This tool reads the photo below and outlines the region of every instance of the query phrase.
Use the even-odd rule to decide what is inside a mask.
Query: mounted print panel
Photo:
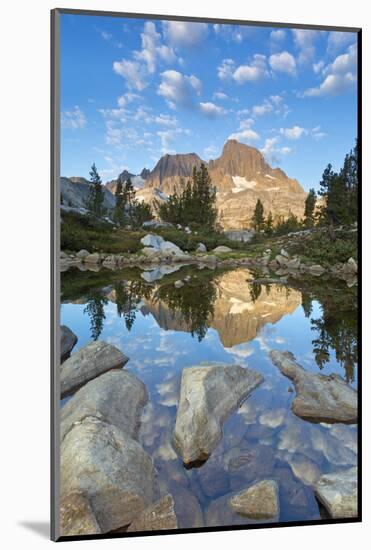
[[[360,520],[359,401],[360,390],[358,308],[358,184],[361,169],[360,116],[360,29],[350,29],[83,11],[61,9],[52,12],[52,165],[53,223],[52,506],[53,540],[60,540],[312,524]]]

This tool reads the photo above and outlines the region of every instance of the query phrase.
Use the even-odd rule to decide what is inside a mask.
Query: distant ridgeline
[[[307,194],[297,180],[289,178],[281,168],[272,168],[265,160],[261,152],[257,149],[240,143],[235,140],[229,140],[225,143],[221,156],[206,163],[196,153],[167,155],[162,156],[152,171],[144,168],[140,174],[133,174],[125,170],[118,177],[102,186],[104,195],[103,206],[108,217],[112,217],[115,206],[115,194],[118,183],[125,184],[130,178],[135,192],[136,200],[151,205],[155,215],[160,204],[169,201],[169,197],[175,193],[179,195],[183,192],[195,168],[199,169],[202,164],[206,166],[216,193],[215,205],[219,225],[225,229],[245,229],[251,227],[258,199],[262,205],[266,216],[271,213],[273,222],[295,216],[300,220],[304,218]],[[85,212],[89,198],[90,184],[86,179],[79,177],[61,177],[61,203],[65,209],[72,208]],[[323,204],[324,196],[317,205]]]

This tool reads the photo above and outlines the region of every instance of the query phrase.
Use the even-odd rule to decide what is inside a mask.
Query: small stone
[[[251,486],[247,489],[239,493],[229,500],[229,504],[234,511],[251,519],[255,519],[260,520],[278,518],[279,514],[278,484],[273,480],[263,480]]]
[[[179,289],[183,287],[184,286],[184,282],[182,280],[178,280],[174,282],[174,284],[175,288]]]
[[[345,518],[358,516],[358,501],[357,478],[357,467],[353,467],[346,470],[324,475],[319,478],[315,486],[315,492],[316,496],[326,509],[332,518]]]

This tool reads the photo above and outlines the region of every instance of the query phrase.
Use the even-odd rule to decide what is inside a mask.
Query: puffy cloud
[[[265,140],[264,146],[260,150],[263,155],[268,162],[272,164],[274,163],[278,163],[283,155],[285,155],[291,152],[291,148],[286,146],[282,147],[279,146],[279,137],[273,137]]]
[[[223,59],[217,69],[217,72],[219,79],[224,80],[232,79],[235,68],[235,63],[232,59],[228,58],[227,59]]]
[[[228,95],[223,92],[214,92],[213,97],[215,99],[224,100],[228,99]]]
[[[161,74],[161,79],[162,79],[157,91],[158,95],[164,97],[170,107],[175,109],[178,104],[181,105],[191,107],[194,103],[194,99],[195,95],[199,95],[202,87],[201,81],[193,75],[188,76],[174,70],[167,70]]]
[[[314,59],[315,55],[315,43],[321,31],[317,31],[308,29],[293,29],[292,31],[294,39],[294,42],[299,51],[299,55],[298,60],[299,63],[306,63],[310,62]]]
[[[312,97],[330,95],[337,95],[348,90],[348,89],[352,88],[356,81],[355,76],[349,72],[344,75],[340,74],[332,74],[328,75],[320,85],[320,86],[309,89],[304,92],[304,97]]]
[[[172,116],[168,114],[160,114],[154,118],[154,122],[162,126],[173,127],[177,126],[178,121],[177,121],[176,117]]]
[[[325,132],[321,131],[321,126],[317,126],[313,128],[312,128],[310,132],[313,138],[318,141],[319,140],[328,135]]]
[[[157,132],[157,136],[160,138],[161,144],[161,154],[174,154],[177,152],[170,145],[175,141],[178,136],[182,134],[189,135],[190,131],[187,129],[177,128],[171,129],[161,130]]]
[[[253,130],[249,128],[248,129],[242,130],[231,134],[228,138],[229,139],[234,139],[242,143],[249,144],[258,140],[260,136],[259,135],[258,133]]]
[[[325,65],[324,61],[322,60],[321,60],[318,62],[313,64],[313,70],[315,74],[320,74],[323,69]]]
[[[227,111],[223,108],[211,102],[200,102],[199,104],[199,108],[202,113],[211,118],[214,118],[225,114]]]
[[[296,140],[307,133],[307,131],[305,128],[298,126],[294,126],[291,128],[280,128],[280,134],[284,136],[286,138],[290,140]]]
[[[349,32],[331,31],[328,36],[327,51],[329,55],[334,55],[338,53],[341,49],[356,41],[356,33]]]
[[[126,83],[129,88],[133,88],[139,91],[143,90],[146,86],[146,83],[144,79],[145,75],[143,67],[139,62],[123,59],[120,61],[115,61],[113,64],[113,69],[115,73],[121,76],[125,79]]]
[[[257,81],[263,78],[268,75],[267,67],[266,62],[266,56],[261,54],[255,54],[253,58],[251,63],[239,66],[233,73],[233,78],[238,84],[242,84],[247,81]]]
[[[84,127],[87,123],[85,115],[77,104],[72,110],[66,111],[61,112],[61,124],[62,128],[71,129],[80,129]]]
[[[219,148],[214,145],[209,145],[204,149],[203,156],[206,160],[208,160],[216,157],[219,152]]]
[[[286,51],[281,52],[276,54],[272,54],[269,58],[269,63],[271,67],[274,71],[285,73],[294,76],[296,73],[296,63],[295,59],[292,54]]]
[[[261,116],[269,113],[273,111],[273,106],[268,100],[264,100],[262,104],[253,106],[251,110],[253,116]]]
[[[352,88],[356,82],[357,52],[356,44],[352,44],[348,48],[347,53],[337,56],[334,61],[323,69],[322,73],[326,76],[319,86],[307,89],[302,95],[304,97],[316,97],[330,95],[336,95],[346,91]]]
[[[178,21],[167,21],[163,23],[165,34],[168,40],[172,45],[180,47],[194,47],[205,39],[208,33],[208,25],[205,23]]]
[[[286,36],[286,34],[285,30],[281,29],[277,29],[272,31],[271,30],[270,36],[272,40],[276,42],[280,42],[284,40]]]
[[[157,59],[159,58],[168,63],[173,62],[176,58],[173,49],[161,43],[161,35],[156,30],[155,24],[148,20],[144,25],[144,30],[141,34],[142,50],[134,52],[134,56],[137,60],[141,60],[145,62],[149,73],[154,73],[156,69]]]
[[[250,144],[258,140],[260,136],[257,132],[250,128],[253,123],[254,125],[254,120],[250,118],[246,119],[240,121],[239,127],[238,131],[230,135],[228,139],[234,139],[242,143]]]

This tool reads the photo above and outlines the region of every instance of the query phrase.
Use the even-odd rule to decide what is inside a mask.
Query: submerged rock
[[[128,532],[137,531],[146,531],[161,530],[176,529],[178,528],[176,514],[175,514],[173,497],[169,494],[168,494],[141,512],[137,518],[130,524],[127,530]]]
[[[358,501],[357,478],[357,467],[353,467],[339,472],[324,475],[319,478],[315,486],[315,492],[316,496],[326,509],[332,518],[340,518],[357,517],[358,513]]]
[[[101,530],[95,517],[90,502],[83,493],[76,491],[72,491],[61,496],[60,507],[60,532],[61,536],[92,535],[101,533]]]
[[[89,501],[101,531],[106,532],[122,527],[131,523],[138,517],[140,513],[159,497],[156,472],[151,459],[138,442],[133,439],[116,427],[94,417],[88,416],[74,426],[65,436],[61,445],[61,485],[64,495],[74,490],[83,493]]]
[[[247,489],[239,493],[229,500],[229,504],[234,511],[251,519],[256,519],[261,520],[274,518],[278,520],[279,514],[278,484],[273,480],[263,480],[251,486]]]
[[[127,363],[128,359],[119,349],[112,345],[102,341],[97,341],[89,344],[75,353],[70,357],[61,365],[60,374],[61,395],[63,397],[72,393],[78,389],[84,384],[111,369],[120,368]]]
[[[60,328],[61,333],[60,346],[60,359],[62,363],[69,356],[71,351],[77,342],[78,338],[67,326],[63,325]]]
[[[293,381],[296,392],[296,396],[292,404],[292,411],[298,416],[308,421],[329,423],[340,422],[349,424],[356,423],[358,418],[357,401],[357,392],[352,388],[339,376],[335,374],[326,375],[314,374],[308,372],[296,362],[292,353],[273,350],[270,354],[271,359],[283,374]]]
[[[222,437],[222,425],[224,421],[255,388],[263,381],[263,377],[258,373],[250,369],[234,365],[201,364],[203,365],[185,368],[182,372],[180,396],[173,439],[173,446],[181,456],[185,465],[192,466],[207,459]]]
[[[134,375],[123,369],[117,369],[105,373],[84,385],[64,406],[61,411],[61,424],[60,433],[62,441],[72,427],[87,417],[91,416],[114,425],[131,437],[136,438],[142,409],[148,399],[147,391],[144,384]]]

